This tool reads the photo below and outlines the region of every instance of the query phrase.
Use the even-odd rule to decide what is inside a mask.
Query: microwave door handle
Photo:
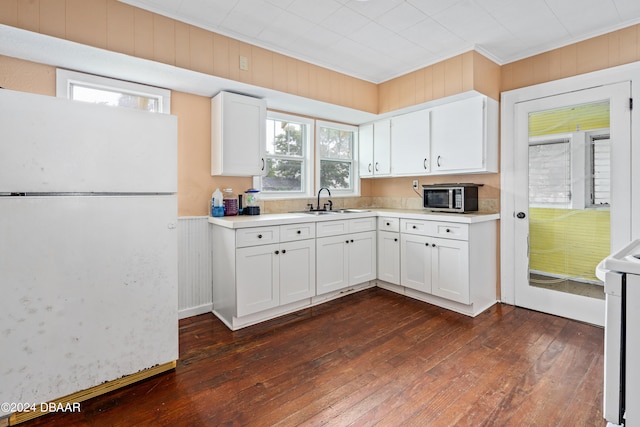
[[[454,191],[453,189],[449,189],[449,197],[448,204],[450,209],[454,207],[453,201],[454,197]]]

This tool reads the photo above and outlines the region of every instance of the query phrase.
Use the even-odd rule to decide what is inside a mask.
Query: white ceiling
[[[640,22],[640,1],[635,0],[132,0],[119,1],[148,10],[252,44],[375,83],[379,83],[470,50],[475,49],[500,65]]]

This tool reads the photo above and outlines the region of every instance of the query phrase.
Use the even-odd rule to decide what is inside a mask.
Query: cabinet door
[[[410,175],[414,176],[430,172],[430,110],[422,110],[398,116],[392,118],[391,127],[391,172],[393,176],[402,175]]]
[[[469,253],[467,241],[434,238],[435,247],[432,247],[433,252],[432,257],[432,286],[431,293],[440,297],[466,304],[470,303]]]
[[[280,272],[280,303],[281,305],[311,297],[315,295],[315,261],[315,240],[304,240],[301,241],[280,244],[279,264]]]
[[[316,238],[316,294],[319,295],[344,288],[348,286],[347,246],[346,242],[349,238],[345,235]]]
[[[374,123],[374,142],[373,146],[374,152],[374,159],[373,172],[375,176],[387,176],[391,174],[391,123],[390,119],[387,119]]]
[[[266,129],[266,102],[261,99],[246,96],[227,92],[221,92],[212,99],[212,126],[211,175],[241,176],[253,176],[265,174]]]
[[[374,150],[373,152],[374,143],[373,124],[367,124],[359,127],[359,173],[360,177],[369,177],[373,176],[374,156]]]
[[[377,238],[377,258],[378,262],[377,265],[378,271],[377,278],[386,282],[398,285],[400,284],[400,248],[399,233],[395,232],[379,231]]]
[[[275,307],[279,305],[279,275],[278,256],[275,252],[280,250],[278,244],[265,245],[236,249],[236,270],[237,316],[239,317]],[[234,268],[233,265],[227,268]]]
[[[432,110],[432,141],[431,139],[433,157],[432,162],[432,172],[482,170],[484,166],[485,154],[485,96],[479,96],[472,98],[438,106]]]
[[[431,253],[432,249],[431,245],[435,239],[431,237],[417,235],[401,234],[401,254],[400,258],[401,262],[400,270],[401,274],[401,285],[427,293],[431,293],[431,284],[432,268]]]
[[[348,236],[348,271],[349,277],[348,284],[351,285],[359,284],[376,278],[376,232],[374,231],[352,234]]]

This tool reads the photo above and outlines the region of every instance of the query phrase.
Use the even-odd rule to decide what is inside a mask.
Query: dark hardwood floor
[[[180,321],[180,358],[176,370],[82,403],[80,414],[49,414],[20,426],[211,426],[224,425],[278,426],[319,425],[344,426],[602,426],[603,350],[603,329],[596,327],[500,303],[473,319],[375,287],[310,309],[232,333],[210,313]]]

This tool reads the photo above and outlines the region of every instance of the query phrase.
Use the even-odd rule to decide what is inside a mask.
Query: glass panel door
[[[529,113],[528,117],[529,139],[529,285],[554,291],[571,293],[592,298],[604,299],[604,284],[594,275],[598,263],[610,253],[610,226],[609,203],[594,204],[594,179],[595,175],[594,138],[609,139],[610,114],[609,99]],[[598,191],[603,194],[609,194],[610,158],[603,151],[598,157]]]
[[[624,191],[614,192],[610,190],[629,178],[628,160],[630,151],[630,116],[624,107],[630,92],[629,82],[606,86],[519,103],[515,107],[516,120],[514,160],[516,185],[515,206],[515,305],[596,324],[604,324],[604,286],[595,274],[597,264],[611,252],[613,236],[623,235],[628,232],[628,225],[624,221],[624,211],[628,205]]]

